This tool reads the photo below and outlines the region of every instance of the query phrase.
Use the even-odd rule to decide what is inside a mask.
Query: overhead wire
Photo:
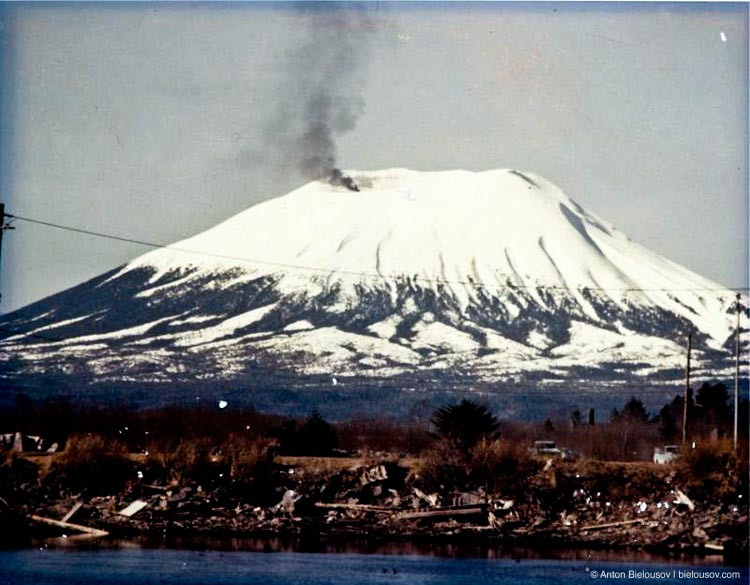
[[[15,214],[5,214],[10,218],[46,227],[158,249],[167,249],[174,252],[198,255],[246,263],[276,267],[280,269],[310,271],[328,274],[341,274],[363,278],[373,278],[385,280],[403,281],[404,277],[293,264],[188,249],[170,245],[42,220]],[[293,380],[296,384],[307,379],[311,384],[320,385],[329,374],[286,373],[266,368],[244,366],[237,372],[284,380]],[[417,277],[416,281],[470,286],[479,289],[488,288],[570,290],[571,287],[558,285],[500,284],[495,285],[478,282]],[[615,289],[602,287],[586,286],[581,290],[591,290],[633,292],[676,292],[680,291],[707,292],[747,291],[749,288],[642,288],[632,287]],[[349,386],[356,385],[361,381],[369,387],[393,384],[393,379],[374,376],[337,374],[339,378]],[[470,379],[446,380],[444,376],[439,376],[439,380],[429,379],[423,382],[453,390],[465,383],[473,387],[490,385],[497,382]],[[0,327],[0,331],[56,343],[74,342],[76,338],[56,338],[33,332],[24,332]],[[188,360],[199,359],[205,364],[205,357],[184,353],[179,356],[168,356],[150,355],[152,359]],[[451,352],[433,359],[448,359],[459,353],[472,353],[473,349],[463,352]],[[547,380],[546,384],[573,383],[567,378]],[[549,390],[550,395],[560,395],[566,393],[559,390]],[[72,358],[86,360],[83,356],[68,355]],[[568,393],[579,395],[583,392],[578,389]],[[635,378],[631,382],[643,384],[642,380]],[[498,372],[497,365],[493,363],[493,371]],[[529,393],[529,388],[525,387],[522,393]],[[513,366],[506,370],[519,371]],[[408,381],[415,384],[418,377]],[[631,359],[617,362],[638,361]],[[535,390],[534,394],[541,394],[540,390]],[[590,384],[590,379],[582,380]],[[655,389],[660,394],[664,391]],[[509,278],[515,275],[504,275]]]
[[[365,272],[346,270],[333,267],[313,266],[237,256],[179,247],[172,244],[166,244],[57,223],[19,215],[5,213],[6,217],[59,230],[138,245],[155,249],[165,249],[174,252],[257,265],[273,267],[281,269],[343,275],[362,278],[401,282],[410,278],[405,275],[390,275],[373,272]],[[556,284],[484,283],[471,280],[460,280],[432,278],[417,275],[413,277],[414,282],[423,282],[441,285],[460,285],[477,289],[570,290],[574,287]],[[575,290],[589,291],[593,290],[605,292],[730,292],[741,292],[750,291],[750,287],[665,287],[659,288],[625,287],[615,288],[586,285],[579,287]],[[512,274],[495,274],[509,279],[517,276]]]

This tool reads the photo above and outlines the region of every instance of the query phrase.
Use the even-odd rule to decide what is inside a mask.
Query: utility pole
[[[2,256],[2,242],[3,232],[6,230],[16,229],[13,226],[5,223],[5,217],[13,217],[10,215],[5,213],[5,207],[4,203],[0,203],[0,260]],[[0,292],[0,301],[3,295]]]
[[[734,406],[733,444],[735,452],[737,450],[738,436],[738,418],[739,396],[740,357],[740,329],[741,297],[740,293],[736,293],[736,314],[737,320],[736,333],[735,356],[736,360],[735,379]]]
[[[0,260],[2,256],[2,241],[5,213],[4,211],[5,207],[4,203],[0,203]]]
[[[686,381],[683,405],[682,439],[682,444],[685,445],[687,441],[687,426],[688,406],[688,402],[690,390],[690,370],[691,348],[691,341],[692,335],[688,333],[687,342],[687,356],[686,377]]]

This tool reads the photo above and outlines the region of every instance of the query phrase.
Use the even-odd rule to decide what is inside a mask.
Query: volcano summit
[[[138,390],[138,400],[149,402],[217,394],[293,410],[332,402],[349,411],[386,403],[399,410],[415,400],[433,403],[451,395],[475,392],[518,413],[540,408],[528,396],[542,396],[550,403],[570,403],[577,392],[589,392],[614,405],[645,387],[660,387],[670,397],[685,362],[684,338],[692,333],[697,377],[731,376],[734,293],[642,247],[579,205],[543,177],[515,170],[423,172],[391,169],[371,172],[346,171],[360,191],[320,181],[255,206],[194,237],[146,254],[124,266],[1,318],[2,378],[5,388],[38,393],[61,388],[96,395]]]

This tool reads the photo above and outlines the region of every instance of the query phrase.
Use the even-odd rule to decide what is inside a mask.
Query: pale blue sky
[[[747,128],[748,4],[484,4],[370,4],[371,16],[353,47],[359,58],[343,82],[363,103],[356,127],[337,141],[340,167],[370,169],[398,166],[422,170],[516,168],[539,173],[563,188],[569,196],[622,229],[636,241],[726,286],[748,287]],[[169,242],[194,234],[259,201],[280,195],[306,181],[291,168],[271,167],[266,151],[284,149],[269,138],[268,125],[280,111],[295,112],[305,87],[290,76],[289,61],[300,46],[315,46],[308,35],[316,20],[289,5],[7,4],[2,6],[2,196],[8,212],[143,240]],[[0,311],[10,311],[130,260],[148,249],[19,223],[4,238]]]

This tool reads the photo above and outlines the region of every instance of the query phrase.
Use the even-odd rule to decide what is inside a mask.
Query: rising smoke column
[[[277,109],[267,128],[267,139],[281,149],[280,159],[275,162],[283,169],[291,167],[308,179],[323,179],[351,190],[359,190],[354,180],[343,173],[337,166],[336,137],[354,129],[364,109],[364,102],[361,96],[366,77],[371,37],[375,26],[363,7],[346,7],[318,6],[302,11],[306,35],[285,59],[277,93]]]

